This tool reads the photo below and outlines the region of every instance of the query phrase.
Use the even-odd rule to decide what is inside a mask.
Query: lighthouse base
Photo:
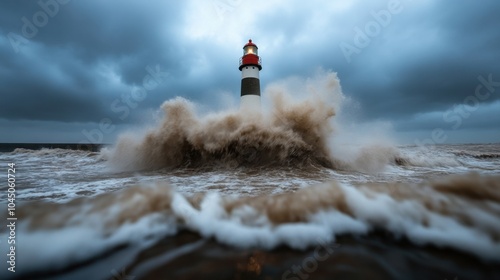
[[[251,94],[249,95],[245,95],[241,96],[240,105],[240,110],[245,111],[260,111],[261,105],[260,95],[255,95]]]

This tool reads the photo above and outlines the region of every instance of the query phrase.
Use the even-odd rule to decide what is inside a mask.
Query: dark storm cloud
[[[500,2],[491,0],[478,2],[420,1],[399,0],[402,11],[391,16],[390,22],[358,52],[347,59],[340,46],[343,42],[354,45],[355,27],[363,29],[373,19],[373,13],[387,8],[391,0],[383,0],[367,3],[359,1],[332,1],[290,2],[277,0],[252,4],[233,1],[228,10],[216,11],[213,4],[225,0],[201,1],[61,1],[56,14],[27,41],[21,41],[19,54],[10,43],[23,33],[24,17],[33,24],[33,15],[42,10],[38,2],[7,0],[0,3],[0,79],[1,85],[0,120],[46,121],[52,130],[59,125],[65,131],[70,128],[59,123],[78,122],[77,135],[86,122],[93,128],[104,118],[110,118],[114,124],[135,123],[151,110],[156,110],[162,102],[175,96],[182,96],[208,106],[216,106],[220,100],[216,95],[228,91],[238,97],[240,75],[237,66],[242,46],[248,37],[253,37],[259,46],[264,65],[261,79],[263,88],[271,82],[291,76],[310,77],[318,67],[338,72],[345,94],[361,103],[363,120],[381,119],[393,121],[399,130],[429,129],[435,124],[442,124],[444,113],[474,94],[479,82],[478,77],[500,81],[500,33],[496,30],[500,24]],[[474,113],[466,123],[487,129],[498,127],[497,119],[487,117],[488,112],[497,110],[500,88],[487,98],[478,100],[482,109]],[[150,69],[157,67],[169,77],[147,92],[145,99],[130,105],[125,105],[134,88],[142,87]],[[43,3],[59,3],[54,0],[42,0]]]
[[[104,110],[99,102],[96,91],[95,80],[89,72],[84,70],[85,66],[76,62],[71,53],[59,51],[48,54],[35,51],[30,54],[20,56],[4,53],[11,50],[2,49],[3,59],[6,71],[2,77],[3,81],[2,98],[4,102],[0,102],[0,117],[11,119],[21,119],[64,120],[71,121],[80,119],[85,120],[90,112],[98,113]]]
[[[384,118],[388,119],[399,118],[422,112],[438,110],[447,110],[451,105],[464,102],[465,98],[475,93],[475,89],[480,83],[478,77],[492,74],[495,81],[500,81],[500,65],[493,61],[500,59],[500,34],[496,30],[500,23],[500,18],[493,14],[500,9],[500,3],[495,1],[475,2],[457,2],[453,4],[443,1],[439,1],[422,10],[412,10],[412,6],[407,6],[399,15],[394,15],[391,24],[376,37],[350,65],[343,65],[340,71],[344,76],[343,85],[364,104],[366,118]],[[484,103],[491,103],[498,99],[500,95],[491,95]]]
[[[311,72],[317,65],[338,71],[345,92],[354,97],[362,103],[365,119],[382,118],[389,119],[405,117],[424,111],[444,110],[455,103],[462,103],[467,96],[473,95],[479,82],[478,77],[493,74],[495,81],[500,80],[500,65],[492,63],[500,57],[500,37],[496,29],[500,24],[500,18],[495,16],[492,11],[499,11],[500,3],[492,1],[477,3],[457,3],[452,5],[443,1],[427,4],[423,9],[407,1],[401,1],[402,12],[392,15],[390,23],[375,36],[366,47],[360,48],[361,54],[352,54],[350,64],[339,47],[341,41],[354,45],[355,30],[356,26],[363,30],[369,22],[374,20],[372,13],[387,9],[385,0],[366,7],[364,3],[359,3],[348,12],[356,17],[340,16],[331,16],[325,25],[325,29],[317,30],[304,28],[304,22],[313,20],[307,10],[296,9],[296,16],[287,14],[279,19],[281,24],[273,24],[271,19],[259,19],[260,25],[274,36],[281,33],[276,32],[283,26],[283,32],[287,32],[283,41],[283,49],[271,54],[273,61],[266,67],[272,67],[275,71],[269,75],[279,78],[280,74],[288,75]],[[296,38],[304,34],[313,34],[304,42],[296,42]],[[494,102],[500,95],[492,95],[485,103]],[[332,31],[340,26],[342,30]]]
[[[97,121],[109,112],[110,104],[122,94],[127,93],[131,89],[122,87],[113,87],[106,77],[106,71],[112,71],[120,80],[123,85],[141,85],[147,73],[145,69],[148,65],[161,65],[163,71],[169,72],[173,76],[180,75],[187,70],[176,59],[180,47],[170,35],[176,23],[177,4],[166,5],[159,1],[149,6],[145,6],[136,1],[84,1],[71,1],[64,5],[59,4],[57,12],[46,25],[38,28],[34,24],[34,15],[43,8],[35,1],[28,1],[20,3],[16,1],[2,2],[1,26],[3,35],[10,32],[20,35],[29,34],[32,30],[22,28],[26,25],[25,17],[37,30],[36,35],[20,46],[21,51],[16,54],[10,43],[12,37],[5,37],[0,50],[3,67],[6,75],[2,76],[2,99],[9,101],[0,103],[0,117],[10,119],[30,119],[70,121]],[[41,1],[45,3],[59,3],[55,1]]]

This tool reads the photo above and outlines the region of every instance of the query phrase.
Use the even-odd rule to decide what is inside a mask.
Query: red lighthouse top
[[[245,44],[244,48],[248,46],[253,46],[257,48],[257,46],[253,43],[251,39],[250,38],[247,44]]]
[[[258,67],[259,71],[260,70],[262,69],[260,56],[259,58],[258,53],[258,49],[257,45],[254,44],[250,38],[248,42],[243,48],[243,56],[240,60],[240,64],[239,69],[241,71],[243,67],[252,66]]]

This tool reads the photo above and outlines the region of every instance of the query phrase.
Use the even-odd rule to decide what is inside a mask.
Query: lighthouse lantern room
[[[260,110],[260,87],[259,72],[262,68],[261,64],[261,60],[258,54],[258,47],[250,39],[247,44],[243,47],[243,57],[240,58],[240,64],[239,69],[242,73],[241,90],[241,95],[240,108],[243,110],[256,110]]]

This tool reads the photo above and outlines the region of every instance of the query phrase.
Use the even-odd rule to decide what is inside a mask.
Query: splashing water
[[[271,85],[264,95],[271,96],[272,104],[269,110],[250,115],[246,112],[234,111],[221,112],[200,117],[195,114],[195,105],[180,97],[165,102],[161,107],[166,114],[158,127],[150,131],[143,137],[138,139],[127,134],[120,137],[117,144],[113,149],[104,151],[105,156],[114,167],[123,170],[147,170],[167,168],[214,166],[232,167],[243,166],[301,166],[316,165],[336,169],[369,171],[380,170],[383,166],[396,160],[397,151],[394,147],[381,145],[362,147],[351,160],[337,158],[332,152],[330,142],[335,125],[334,117],[341,107],[343,96],[336,73],[328,72],[306,82],[303,100],[295,101],[291,94],[279,85]]]

